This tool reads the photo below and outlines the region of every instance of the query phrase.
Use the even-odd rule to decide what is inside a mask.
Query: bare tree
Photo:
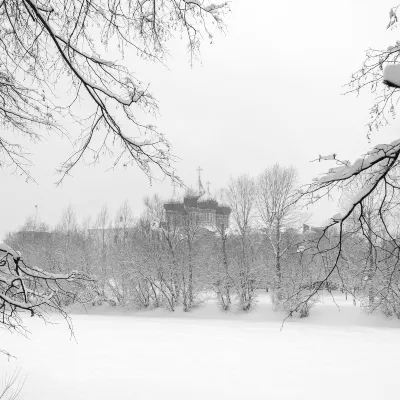
[[[377,49],[369,48],[366,52],[366,57],[360,69],[353,73],[350,80],[347,84],[348,89],[347,93],[354,93],[358,95],[363,89],[368,90],[375,96],[375,103],[370,109],[370,121],[367,125],[368,131],[368,137],[375,130],[379,130],[380,128],[389,124],[390,120],[396,116],[396,108],[399,101],[399,89],[390,85],[384,85],[384,70],[386,66],[397,64],[400,53],[400,41],[381,49]],[[387,29],[395,30],[398,26],[397,21],[397,13],[400,5],[398,5],[390,9]]]
[[[150,197],[145,197],[143,201],[145,208],[143,214],[139,220],[137,226],[135,240],[137,251],[136,255],[137,259],[135,270],[137,271],[137,288],[144,293],[142,289],[149,288],[148,292],[148,297],[152,299],[156,307],[163,305],[171,311],[174,311],[183,293],[181,281],[182,274],[182,270],[178,253],[179,253],[178,245],[183,243],[183,237],[177,220],[166,219],[163,200],[157,195]]]
[[[182,299],[185,312],[191,310],[194,305],[195,295],[195,288],[194,284],[195,278],[196,261],[195,254],[198,247],[198,241],[201,234],[201,227],[198,222],[195,214],[191,214],[190,210],[183,220],[183,223],[180,232],[184,246],[181,246],[181,252],[183,264],[181,269],[182,285],[181,292],[182,290]]]
[[[132,243],[134,223],[132,210],[127,200],[125,200],[116,213],[113,232],[113,240],[110,244],[110,259],[107,260],[109,273],[108,274],[112,279],[112,284],[108,286],[116,296],[119,303],[123,304],[129,301],[130,277],[130,264],[126,262],[130,256]]]
[[[67,239],[69,240],[70,236],[76,231],[78,227],[78,223],[75,210],[74,209],[72,205],[70,204],[62,213],[58,227],[58,228],[62,233],[66,235]]]
[[[299,198],[305,199],[311,204],[323,197],[354,187],[356,182],[361,178],[362,186],[357,189],[347,203],[347,207],[340,213],[335,214],[328,222],[321,236],[322,239],[332,227],[337,226],[337,240],[331,249],[336,254],[324,279],[309,298],[315,294],[335,272],[339,274],[342,266],[346,264],[344,253],[345,237],[352,228],[351,223],[356,215],[360,233],[370,245],[370,254],[380,255],[380,260],[370,257],[371,269],[373,263],[384,271],[381,288],[374,293],[380,300],[376,303],[386,307],[388,313],[394,313],[400,317],[400,294],[398,289],[400,240],[398,234],[398,225],[394,220],[394,215],[398,214],[399,204],[399,172],[400,138],[387,144],[379,144],[355,161],[341,160],[337,154],[320,155],[316,161],[332,161],[336,163],[335,167],[331,168],[322,177],[314,179],[314,182],[301,191]],[[366,58],[361,68],[353,74],[349,83],[349,92],[358,94],[364,89],[369,89],[375,96],[375,104],[370,110],[371,120],[368,126],[368,137],[374,129],[378,130],[389,122],[388,116],[395,116],[399,97],[399,89],[388,82],[384,86],[384,68],[396,64],[400,53],[400,44],[397,40],[395,45],[390,46],[383,50],[369,49],[366,54]],[[374,218],[378,222],[372,226],[366,208],[370,198],[378,194]],[[387,29],[397,28],[397,7],[390,9],[390,18]]]
[[[145,217],[150,223],[152,227],[160,227],[165,218],[164,201],[159,195],[155,194],[151,197],[147,196],[143,199],[143,204],[145,208],[144,213]]]
[[[310,295],[310,299],[320,289],[324,287],[329,278],[335,273],[340,274],[346,262],[345,249],[346,237],[353,235],[355,229],[357,234],[362,235],[368,246],[368,258],[369,262],[367,280],[371,277],[378,266],[382,274],[380,289],[375,291],[375,295],[371,295],[371,302],[377,295],[380,300],[374,305],[390,305],[393,312],[400,316],[400,307],[398,286],[400,258],[399,250],[398,225],[394,218],[399,209],[399,171],[397,165],[398,152],[393,145],[378,145],[367,153],[364,157],[353,163],[338,160],[335,154],[320,159],[336,160],[339,166],[331,169],[323,176],[317,179],[302,192],[301,197],[312,203],[325,196],[352,188],[357,188],[348,199],[342,213],[335,214],[328,222],[322,232],[318,244],[318,248],[331,229],[336,228],[336,238],[324,252],[330,251],[335,254],[324,278]],[[355,219],[358,223],[354,228]]]
[[[231,276],[228,255],[228,226],[225,226],[224,220],[217,224],[215,232],[219,248],[217,252],[217,256],[215,262],[217,265],[222,264],[222,271],[217,270],[215,271],[213,265],[213,275],[216,275],[216,279],[213,279],[213,287],[217,294],[221,308],[225,311],[229,309],[232,301],[231,296],[231,292],[233,285],[233,280]]]
[[[348,222],[347,237],[351,233],[356,236],[361,236],[365,240],[358,243],[358,252],[361,256],[357,263],[364,265],[363,272],[363,279],[368,295],[368,304],[371,309],[374,304],[375,292],[376,288],[374,282],[375,271],[377,270],[379,239],[375,233],[382,233],[381,222],[378,211],[382,201],[381,185],[367,197],[363,199],[361,203],[362,207],[355,209],[349,217]],[[363,187],[365,183],[361,175],[344,188],[341,200],[342,207],[345,211],[348,206],[348,202],[352,202],[354,194],[357,194]]]
[[[254,180],[247,175],[243,174],[236,178],[231,178],[226,191],[226,195],[230,206],[232,210],[232,214],[231,214],[237,229],[241,236],[245,238],[251,231],[255,217],[254,212],[256,196],[256,188]]]
[[[146,218],[150,219],[152,227],[161,228],[163,240],[166,244],[166,255],[165,264],[168,268],[167,278],[165,280],[170,296],[170,300],[168,301],[170,309],[174,308],[181,298],[182,292],[181,276],[178,258],[178,248],[183,240],[183,237],[181,233],[182,223],[180,216],[174,215],[170,217],[166,215],[163,202],[159,196],[155,195],[151,198],[146,197],[144,200]]]
[[[213,29],[223,30],[222,16],[228,11],[227,3],[212,3],[194,0],[128,0],[115,2],[72,0],[5,0],[0,3],[0,122],[22,133],[33,141],[40,141],[43,129],[59,132],[68,136],[75,145],[71,156],[60,165],[61,181],[79,161],[97,162],[102,154],[112,155],[114,165],[120,162],[124,165],[136,164],[151,178],[153,165],[173,179],[180,180],[172,174],[170,145],[165,136],[152,125],[138,121],[138,109],[153,115],[157,110],[157,104],[147,85],[143,85],[124,63],[115,60],[125,59],[128,53],[136,60],[141,58],[153,62],[164,63],[168,52],[167,43],[176,31],[185,33],[191,57],[197,56],[203,36],[211,38]],[[10,165],[29,178],[29,159],[20,142],[2,136],[0,140],[0,154],[3,165]],[[79,135],[75,136],[64,128],[63,121],[67,115],[81,126]],[[65,96],[56,96],[62,91]]]
[[[40,220],[36,214],[32,214],[27,217],[22,227],[21,228],[22,231],[29,231],[44,232],[49,231],[49,226],[44,222]]]
[[[281,260],[292,244],[291,240],[284,242],[285,236],[281,234],[288,228],[292,227],[298,216],[296,212],[298,209],[297,205],[293,200],[293,194],[297,180],[297,170],[293,167],[284,167],[278,164],[268,168],[259,176],[257,183],[257,205],[259,216],[268,240],[273,250],[275,260],[276,282],[274,286],[280,288],[282,281],[282,271]]]
[[[22,392],[23,387],[25,383],[25,377],[21,375],[20,371],[17,369],[9,376],[6,375],[3,380],[2,385],[0,389],[0,400],[16,400],[21,398]]]
[[[58,250],[61,254],[61,271],[65,272],[71,270],[76,269],[76,256],[80,257],[76,252],[76,244],[78,228],[78,222],[74,208],[71,204],[62,212],[60,220],[56,228],[56,232],[58,233],[59,246]],[[52,250],[57,251],[55,248]]]
[[[110,217],[108,207],[105,203],[102,207],[98,214],[96,219],[95,226],[98,231],[98,236],[101,243],[102,252],[105,252],[107,243],[107,235],[109,234],[108,229],[110,226]]]
[[[87,216],[89,217],[85,217],[80,226],[79,233],[79,246],[81,261],[82,268],[84,272],[88,275],[92,275],[98,259],[97,257],[98,253],[95,246],[95,241],[93,237],[89,233],[89,229],[92,227],[91,216]]]
[[[60,313],[66,320],[73,334],[70,319],[62,307],[66,298],[76,299],[75,285],[82,285],[88,278],[76,271],[66,274],[58,274],[46,272],[40,268],[27,264],[21,256],[21,255],[3,243],[0,247],[0,322],[2,326],[11,330],[25,333],[22,314],[26,312],[33,316],[37,316],[45,320],[49,311],[55,311]]]
[[[131,229],[133,225],[134,222],[132,210],[127,200],[125,200],[125,201],[120,207],[117,212],[114,225],[118,230],[121,230],[121,234],[123,243],[125,243],[127,237],[129,233],[129,229]]]
[[[171,259],[171,254],[162,231],[152,227],[152,223],[144,218],[140,219],[140,229],[139,234],[136,239],[137,247],[137,261],[135,269],[137,271],[136,286],[142,291],[147,288],[148,297],[152,302],[155,307],[164,306],[170,311],[174,311],[177,305],[178,298],[175,283],[178,278],[177,263],[175,259]]]
[[[256,287],[255,282],[252,276],[251,263],[251,241],[250,234],[253,228],[255,206],[256,198],[256,189],[254,180],[247,175],[243,174],[236,178],[231,178],[226,191],[226,196],[232,211],[231,216],[237,231],[240,243],[238,250],[239,274],[236,285],[241,306],[244,310],[249,310],[253,302]]]
[[[107,205],[103,205],[97,216],[95,224],[96,232],[95,236],[97,241],[100,245],[100,255],[99,262],[101,270],[99,282],[101,286],[101,296],[105,297],[105,290],[109,283],[107,276],[108,273],[107,268],[107,258],[108,254],[107,250],[108,244],[110,237],[110,216]]]

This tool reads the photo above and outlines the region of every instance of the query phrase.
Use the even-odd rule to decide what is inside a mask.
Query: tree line
[[[389,241],[383,242],[372,230],[373,206],[369,205],[370,218],[371,232],[365,236],[357,215],[348,223],[344,235],[340,236],[336,227],[305,232],[302,228],[306,217],[300,202],[296,168],[275,164],[254,178],[244,174],[231,178],[223,192],[223,202],[231,208],[229,227],[220,224],[208,228],[189,217],[179,223],[166,217],[163,199],[157,195],[143,199],[143,213],[136,219],[128,201],[123,202],[114,216],[105,205],[94,218],[88,217],[79,223],[72,205],[66,208],[57,224],[52,228],[32,216],[28,217],[23,227],[17,232],[9,234],[6,241],[13,249],[21,250],[24,260],[54,274],[67,274],[77,270],[93,278],[93,282],[77,287],[85,293],[77,293],[76,299],[85,299],[95,305],[106,302],[113,305],[144,308],[164,307],[172,312],[180,306],[188,312],[210,294],[215,295],[222,310],[238,307],[247,312],[256,303],[259,290],[269,291],[275,308],[306,317],[322,289],[338,290],[357,299],[372,310],[381,309],[386,313],[399,315],[398,298],[397,246]],[[349,188],[342,196],[341,204],[346,205],[353,189]],[[73,296],[62,298],[66,306],[76,300]],[[331,272],[331,266],[335,264],[337,268]]]

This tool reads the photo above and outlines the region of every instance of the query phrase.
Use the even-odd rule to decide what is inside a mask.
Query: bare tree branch
[[[226,2],[214,4],[202,1],[169,0],[165,1],[149,0],[125,0],[111,3],[100,0],[54,0],[50,2],[30,0],[4,0],[0,4],[0,122],[6,127],[23,133],[25,137],[37,142],[42,138],[43,129],[64,135],[70,139],[74,146],[71,156],[61,164],[58,170],[61,182],[80,161],[97,162],[105,153],[113,159],[113,167],[119,163],[125,166],[137,164],[149,178],[154,177],[154,167],[175,181],[181,181],[173,172],[172,163],[174,159],[169,141],[155,126],[138,121],[139,111],[152,115],[156,114],[159,106],[147,87],[140,82],[120,59],[124,59],[128,53],[135,58],[164,63],[168,53],[167,44],[175,31],[185,32],[191,57],[196,57],[204,34],[211,37],[214,30],[224,30],[222,17],[229,10]],[[10,139],[0,137],[0,161],[3,165],[12,166],[30,180],[28,155],[23,153],[21,143],[13,144]],[[76,135],[64,126],[67,117],[80,123],[80,134]],[[62,96],[55,94],[66,87],[70,89]],[[111,47],[114,51],[107,59]]]

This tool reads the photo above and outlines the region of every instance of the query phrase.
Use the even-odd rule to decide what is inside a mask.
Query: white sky
[[[373,135],[371,145],[367,142],[365,125],[368,120],[368,110],[373,98],[366,93],[358,98],[353,95],[342,96],[343,86],[360,66],[368,47],[384,48],[396,40],[395,32],[387,32],[388,12],[393,3],[388,0],[338,0],[332,3],[315,0],[272,2],[261,0],[232,0],[232,13],[227,17],[228,34],[216,36],[214,44],[203,43],[201,62],[190,68],[184,42],[171,46],[172,59],[168,63],[169,70],[160,66],[129,65],[142,81],[150,83],[150,89],[159,101],[161,114],[154,123],[166,134],[173,145],[174,153],[182,159],[175,166],[186,184],[195,184],[197,165],[203,168],[203,182],[211,180],[211,190],[224,186],[230,176],[245,172],[255,176],[274,162],[298,167],[302,184],[306,183],[332,165],[308,162],[321,154],[336,152],[343,159],[354,159],[374,144],[395,139],[400,124],[395,123]],[[55,187],[55,169],[71,149],[68,141],[55,137],[47,137],[45,143],[32,147],[34,166],[32,172],[38,184],[26,183],[22,177],[11,175],[9,170],[0,170],[2,194],[0,204],[2,210],[0,236],[21,226],[27,215],[34,213],[37,204],[41,219],[52,225],[57,222],[63,209],[72,203],[80,219],[89,215],[95,216],[105,203],[113,214],[124,200],[128,199],[136,215],[140,215],[143,196],[157,192],[167,197],[173,192],[168,182],[150,184],[143,173],[136,168],[122,169],[105,172],[108,166],[106,162],[95,167],[79,166],[61,187]],[[336,205],[325,202],[313,209],[312,223],[318,224],[333,214]]]

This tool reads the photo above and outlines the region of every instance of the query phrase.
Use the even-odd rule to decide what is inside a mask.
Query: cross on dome
[[[173,192],[173,196],[175,199],[176,193],[176,188],[178,185],[176,181],[174,181],[172,182]]]
[[[198,176],[198,187],[199,193],[204,193],[204,188],[201,181],[201,171],[203,171],[203,170],[200,166],[197,168]]]

